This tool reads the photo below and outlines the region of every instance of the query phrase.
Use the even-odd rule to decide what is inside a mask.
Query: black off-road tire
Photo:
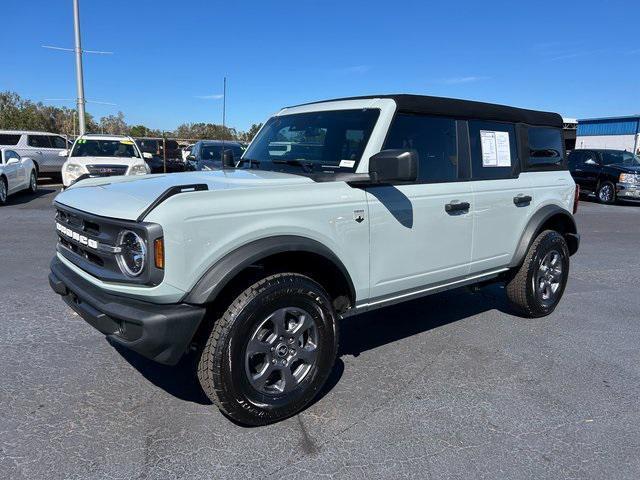
[[[617,198],[615,185],[609,181],[603,181],[598,187],[598,189],[596,193],[596,197],[599,202],[604,204],[611,205],[616,203]]]
[[[269,276],[255,283],[233,300],[221,318],[217,319],[207,341],[200,354],[197,370],[198,379],[205,393],[222,412],[240,424],[255,426],[270,424],[294,415],[310,403],[325,383],[332,369],[338,350],[338,331],[335,312],[328,294],[320,285],[308,277],[295,273],[283,273]],[[267,394],[254,388],[246,372],[246,357],[249,340],[254,330],[270,313],[288,306],[304,308],[310,313],[316,327],[318,349],[315,362],[292,392],[278,394]]]
[[[546,316],[553,312],[562,297],[567,281],[569,270],[569,253],[566,241],[560,233],[550,230],[545,230],[539,234],[531,245],[522,265],[514,271],[512,277],[507,281],[505,290],[510,303],[517,312],[524,316],[534,318]],[[544,301],[535,286],[537,273],[547,255],[554,251],[559,253],[562,270],[559,280],[559,285],[551,300]]]

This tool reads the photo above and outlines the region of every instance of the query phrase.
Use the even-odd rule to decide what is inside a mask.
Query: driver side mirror
[[[67,149],[63,149],[65,150],[61,150],[58,154],[59,157],[67,157],[69,154],[69,150]]]
[[[229,149],[225,149],[223,152],[222,157],[222,167],[225,168],[233,168],[235,167],[235,163],[233,151]]]
[[[418,175],[418,154],[416,150],[389,149],[390,150],[384,150],[372,156],[369,161],[369,175],[372,183],[412,182],[416,180]]]
[[[14,157],[12,157],[6,161],[6,165],[10,165],[19,163],[20,161],[20,160]]]

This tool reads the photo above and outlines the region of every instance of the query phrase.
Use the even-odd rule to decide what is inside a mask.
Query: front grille
[[[156,269],[152,259],[152,255],[147,255],[147,265],[144,272],[136,278],[127,277],[121,270],[116,256],[115,249],[118,245],[118,237],[123,230],[132,230],[139,234],[147,242],[147,251],[152,252],[151,247],[156,239],[162,237],[162,228],[157,224],[116,219],[98,216],[56,203],[56,230],[58,237],[57,251],[68,260],[91,275],[102,280],[111,282],[156,285],[160,283],[164,275],[163,269]]]
[[[87,165],[87,170],[89,171],[89,175],[93,177],[105,177],[112,176],[125,175],[128,167],[125,165]]]

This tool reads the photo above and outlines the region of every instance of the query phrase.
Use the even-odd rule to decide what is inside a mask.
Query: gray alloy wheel
[[[29,188],[32,193],[35,193],[37,190],[37,179],[36,175],[34,171],[32,171],[31,174]]]
[[[610,204],[615,202],[615,188],[611,182],[605,182],[601,184],[598,190],[597,195],[599,201],[606,204]]]
[[[2,204],[6,203],[7,197],[7,187],[6,182],[4,179],[0,178],[0,204]]]
[[[318,338],[317,327],[310,313],[298,307],[285,307],[277,310],[264,319],[254,330],[248,342],[245,355],[245,371],[248,380],[252,387],[261,393],[274,395],[291,392],[302,382],[316,362]]]
[[[563,275],[562,258],[560,252],[556,250],[550,250],[542,259],[536,272],[533,276],[533,287],[540,302],[545,306],[553,305],[555,301],[563,279]]]

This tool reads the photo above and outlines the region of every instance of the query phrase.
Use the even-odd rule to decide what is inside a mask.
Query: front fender
[[[289,252],[305,252],[319,255],[332,262],[341,272],[348,282],[351,298],[355,298],[355,287],[346,267],[332,251],[320,242],[305,237],[290,235],[280,235],[254,241],[240,247],[226,255],[207,270],[184,300],[187,303],[199,305],[212,302],[227,284],[240,272],[249,265],[275,254]]]

